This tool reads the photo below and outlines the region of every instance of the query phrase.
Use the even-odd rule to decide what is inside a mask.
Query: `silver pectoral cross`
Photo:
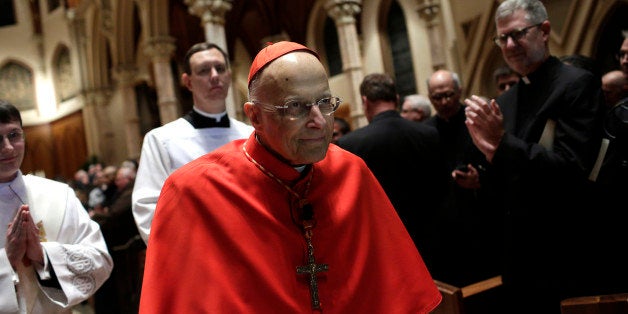
[[[320,301],[318,296],[318,292],[317,273],[327,271],[330,267],[326,264],[316,264],[314,254],[314,248],[312,244],[311,237],[311,233],[306,231],[306,239],[308,250],[308,264],[301,266],[296,267],[297,274],[310,274],[310,285],[309,289],[310,289],[312,308],[320,310],[321,308]]]

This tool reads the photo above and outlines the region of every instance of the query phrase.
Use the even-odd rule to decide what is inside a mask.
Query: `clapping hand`
[[[501,111],[495,100],[490,100],[490,103],[480,97],[474,95],[464,101],[467,106],[465,110],[466,119],[465,124],[466,124],[473,141],[476,146],[485,156],[490,163],[504,134],[503,121],[503,116]]]

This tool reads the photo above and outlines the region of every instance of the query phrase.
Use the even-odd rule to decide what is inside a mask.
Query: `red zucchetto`
[[[288,53],[295,51],[303,51],[308,52],[314,55],[320,60],[318,54],[314,51],[303,45],[293,42],[285,41],[281,41],[276,43],[270,43],[257,54],[251,66],[248,78],[248,85],[250,86],[251,81],[256,74],[262,69],[270,63],[276,59]]]

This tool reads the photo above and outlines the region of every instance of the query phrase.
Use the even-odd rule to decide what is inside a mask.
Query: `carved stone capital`
[[[87,106],[88,105],[102,106],[107,104],[108,101],[112,95],[112,91],[107,88],[103,88],[99,89],[92,89],[84,91],[84,95]]]
[[[119,65],[112,69],[112,74],[113,78],[122,86],[129,86],[133,84],[138,73],[138,71],[135,65],[127,64]]]
[[[435,20],[440,12],[440,0],[422,0],[417,6],[417,10],[421,18],[427,21],[427,22],[431,22]]]
[[[171,37],[167,36],[161,36],[159,37],[153,37],[148,39],[145,45],[144,49],[144,53],[148,56],[158,61],[168,62],[176,49],[175,43],[175,39]]]
[[[232,0],[184,0],[185,4],[188,5],[188,11],[192,14],[201,18],[203,25],[208,23],[224,25],[225,23],[225,13],[232,9]]]
[[[361,12],[362,0],[329,0],[325,3],[324,7],[330,17],[338,24],[356,23],[355,16]]]

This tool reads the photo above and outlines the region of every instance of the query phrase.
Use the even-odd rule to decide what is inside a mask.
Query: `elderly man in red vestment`
[[[362,160],[332,144],[333,113],[342,101],[330,93],[327,74],[316,53],[304,46],[291,42],[277,42],[261,50],[253,62],[249,76],[249,101],[243,107],[256,131],[247,139],[234,141],[181,167],[166,180],[158,201],[148,248],[139,313],[428,313],[440,303],[441,296],[410,237],[378,182]]]

